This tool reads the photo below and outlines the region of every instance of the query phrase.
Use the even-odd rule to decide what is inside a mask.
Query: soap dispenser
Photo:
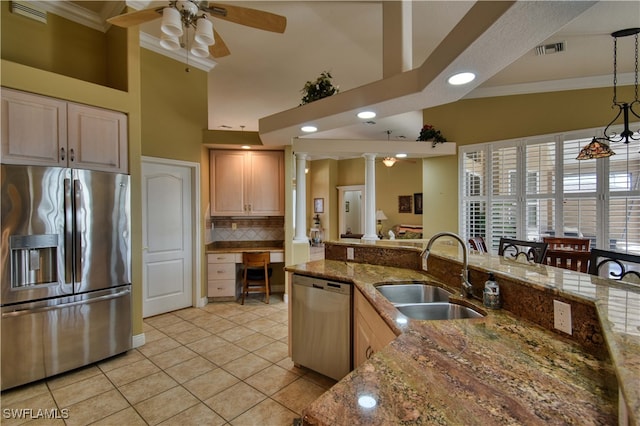
[[[484,306],[490,309],[498,309],[501,307],[500,290],[499,286],[495,280],[493,273],[489,273],[488,279],[485,284],[483,295],[483,300]]]

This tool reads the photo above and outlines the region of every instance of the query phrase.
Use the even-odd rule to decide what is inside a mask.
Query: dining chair
[[[592,249],[589,262],[589,274],[611,279],[630,281],[640,283],[640,255],[632,254],[600,249]]]
[[[471,248],[481,253],[487,253],[488,251],[484,238],[481,236],[475,236],[477,237],[473,237],[469,238],[469,243]]]
[[[543,242],[550,244],[546,256],[546,264],[552,266],[586,273],[588,270],[591,240],[587,238],[565,237],[543,237]]]
[[[499,242],[498,255],[506,257],[509,256],[519,261],[523,256],[527,261],[540,264],[545,261],[548,248],[548,243],[542,242],[537,242],[507,238],[501,237]]]
[[[584,251],[589,252],[591,247],[591,240],[588,238],[564,237],[543,237],[543,242],[549,243],[549,250],[564,249],[571,249],[577,251]]]
[[[241,304],[243,305],[246,297],[250,292],[265,293],[266,304],[270,303],[269,302],[270,284],[269,280],[273,270],[270,266],[270,252],[243,252],[243,280],[242,299]]]
[[[551,249],[549,246],[546,256],[546,264],[550,266],[586,273],[587,272],[591,253],[588,251],[583,251],[560,249]]]

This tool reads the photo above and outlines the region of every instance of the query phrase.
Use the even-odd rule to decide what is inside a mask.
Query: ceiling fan
[[[162,25],[164,45],[161,40],[162,46],[169,49],[183,47],[185,43],[179,42],[178,37],[182,36],[182,29],[194,28],[196,32],[195,42],[205,49],[208,46],[208,53],[204,50],[200,56],[205,56],[209,54],[215,58],[227,56],[230,52],[224,41],[211,25],[209,17],[213,17],[254,28],[277,33],[284,33],[286,26],[286,17],[268,12],[250,8],[196,0],[169,1],[166,6],[150,8],[123,14],[107,19],[107,22],[116,26],[126,28],[148,22],[163,17]],[[203,29],[199,29],[201,24]]]

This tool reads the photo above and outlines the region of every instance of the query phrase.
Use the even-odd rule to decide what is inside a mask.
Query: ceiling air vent
[[[30,2],[24,1],[11,1],[11,12],[43,23],[47,23],[47,13],[45,10],[38,7],[34,5]]]
[[[564,42],[553,43],[544,45],[540,45],[535,48],[536,55],[543,55],[557,53],[565,51],[565,42]]]

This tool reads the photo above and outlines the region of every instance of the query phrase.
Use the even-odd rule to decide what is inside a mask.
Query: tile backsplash
[[[217,217],[211,217],[211,241],[265,241],[284,240],[284,217],[278,216],[279,217],[247,218]]]

